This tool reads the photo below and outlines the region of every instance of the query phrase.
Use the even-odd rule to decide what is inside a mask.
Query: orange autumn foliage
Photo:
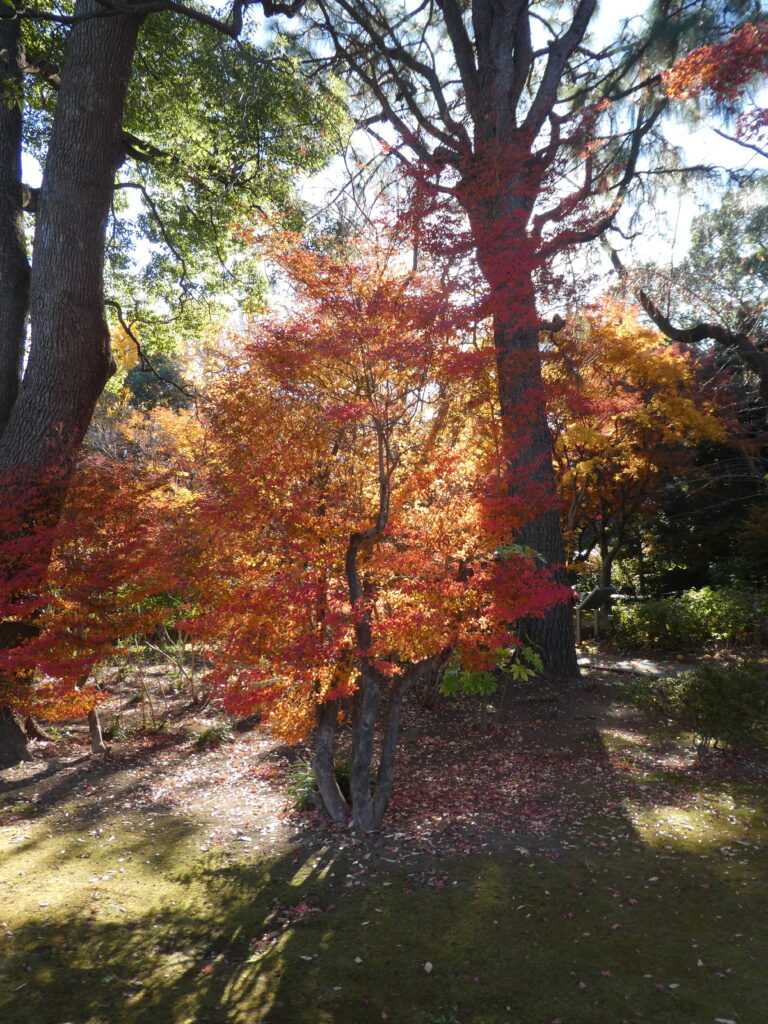
[[[554,455],[568,536],[573,550],[579,550],[578,537],[590,528],[599,539],[603,557],[616,555],[628,519],[649,503],[665,475],[690,469],[690,448],[702,440],[723,440],[725,427],[714,400],[701,391],[690,354],[680,346],[670,345],[657,331],[638,322],[636,309],[606,298],[576,315],[567,328],[554,335],[545,370],[550,420],[554,434]]]
[[[684,99],[709,94],[717,100],[731,105],[743,104],[747,95],[747,88],[755,79],[768,73],[768,20],[753,24],[747,24],[720,43],[698,48],[685,56],[662,75],[666,94],[672,99]],[[739,113],[736,124],[736,138],[750,144],[756,144],[768,126],[768,110],[753,105]]]
[[[523,615],[537,615],[566,594],[527,556],[498,557],[496,551],[508,544],[523,515],[524,497],[508,498],[506,467],[492,395],[493,348],[473,346],[457,324],[458,313],[439,280],[409,270],[394,247],[360,240],[328,252],[314,251],[297,238],[283,233],[265,243],[268,255],[289,279],[292,291],[287,310],[255,322],[243,336],[229,340],[234,351],[229,368],[210,391],[207,415],[207,493],[200,520],[205,569],[197,584],[202,612],[189,627],[205,639],[217,666],[212,678],[228,709],[239,714],[263,707],[283,737],[304,738],[315,724],[317,706],[355,692],[365,665],[382,681],[399,679],[408,668],[448,649],[459,649],[467,665],[489,665],[496,648],[510,645],[510,624]]]
[[[14,503],[5,506],[0,531],[5,537],[2,554],[6,567],[24,565],[25,572],[5,572],[0,589],[0,616],[10,627],[16,621],[32,625],[22,643],[0,650],[0,700],[18,711],[53,720],[82,716],[103,697],[95,687],[83,685],[94,665],[117,653],[120,641],[138,633],[151,632],[169,611],[163,602],[169,592],[180,589],[186,546],[178,540],[189,532],[190,490],[187,483],[191,439],[196,425],[191,417],[157,409],[151,418],[136,414],[125,423],[125,454],[122,461],[89,455],[76,469],[60,519],[52,526],[14,522]],[[27,589],[26,576],[38,572],[29,552],[51,552],[43,588]]]

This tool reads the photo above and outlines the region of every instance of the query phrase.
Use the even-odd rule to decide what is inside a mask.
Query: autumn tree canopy
[[[566,594],[531,556],[510,550],[510,542],[525,515],[524,486],[508,496],[508,459],[491,384],[494,348],[474,345],[440,280],[411,270],[396,246],[354,240],[335,250],[311,249],[294,236],[282,236],[268,243],[268,254],[288,276],[293,290],[290,310],[254,322],[244,336],[230,339],[234,352],[229,368],[209,394],[206,498],[201,513],[206,544],[198,596],[204,611],[189,626],[205,637],[216,663],[215,686],[232,712],[265,708],[273,725],[291,740],[307,735],[319,720],[314,767],[324,805],[334,818],[346,817],[346,806],[333,775],[334,736],[340,720],[352,716],[352,822],[366,832],[381,820],[393,783],[393,763],[401,702],[418,679],[437,674],[454,652],[468,665],[491,667],[499,649],[515,644],[510,624],[525,615],[539,615]],[[374,736],[382,708],[387,714],[375,792],[368,787]]]
[[[720,441],[725,435],[725,421],[697,378],[692,358],[681,346],[670,345],[655,329],[641,325],[634,309],[607,299],[596,305],[575,313],[568,327],[554,335],[545,367],[549,410],[555,436],[554,454],[566,531],[574,559],[584,558],[595,546],[600,554],[601,586],[611,585],[611,567],[621,549],[632,517],[647,508],[664,479],[691,469],[691,449],[701,440]]]

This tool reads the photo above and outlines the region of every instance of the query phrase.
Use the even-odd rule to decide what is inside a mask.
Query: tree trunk
[[[29,274],[23,223],[21,167],[22,115],[20,94],[21,84],[21,47],[18,18],[3,18],[0,22],[0,178],[0,437],[17,397],[22,366],[26,319],[28,304]],[[12,102],[17,95],[19,103]]]
[[[88,713],[87,719],[88,721],[91,752],[96,755],[105,754],[108,752],[103,740],[100,720],[97,708],[93,708]]]
[[[43,728],[32,715],[28,715],[24,721],[24,731],[28,739],[49,742],[55,738]]]
[[[347,819],[349,808],[336,780],[334,759],[336,728],[339,704],[335,701],[328,701],[320,705],[317,712],[317,727],[315,737],[315,750],[312,762],[312,767],[322,803],[321,809],[333,820],[341,822]]]
[[[601,554],[600,575],[600,587],[612,587],[612,573],[613,555],[609,553]]]
[[[12,710],[8,705],[1,705],[0,710],[0,768],[15,766],[21,761],[29,761],[34,760],[28,748],[27,737]]]
[[[106,227],[116,171],[125,156],[121,135],[124,102],[141,16],[109,13],[74,23],[69,37],[37,211],[30,289],[31,337],[29,359],[19,392],[0,440],[0,472],[21,467],[28,475],[50,467],[68,467],[77,453],[97,400],[114,366],[104,313],[103,266]],[[105,13],[98,0],[78,0],[74,14]]]
[[[412,679],[409,673],[398,684],[388,701],[387,712],[381,753],[376,778],[376,787],[373,802],[373,828],[379,827],[394,788],[395,764],[403,699],[416,677],[414,672]]]
[[[353,727],[352,742],[352,757],[350,775],[350,786],[352,817],[351,822],[353,828],[364,833],[372,831],[376,826],[374,803],[371,793],[371,783],[370,772],[373,755],[373,745],[377,719],[381,698],[380,684],[375,672],[369,665],[363,664],[361,672],[359,703],[356,709],[356,719]]]
[[[499,397],[505,438],[511,453],[512,489],[520,488],[522,498],[530,503],[531,517],[518,532],[517,541],[541,553],[557,582],[567,585],[563,539],[556,485],[552,460],[552,440],[547,423],[541,372],[538,317],[532,281],[528,278],[525,288],[517,287],[515,309],[510,310],[499,307],[494,314],[495,338],[497,348]],[[563,686],[580,679],[570,603],[563,602],[551,608],[542,618],[526,618],[520,622],[521,638],[540,652],[545,664],[545,677]]]
[[[18,473],[17,513],[25,531],[43,527],[37,548],[23,567],[25,592],[43,587],[50,551],[50,528],[57,520],[74,460],[100,394],[113,367],[104,309],[103,274],[105,235],[116,170],[124,158],[121,130],[126,89],[142,16],[109,13],[74,22],[69,36],[37,210],[29,297],[30,353],[21,386],[17,386],[21,355],[18,342],[21,303],[26,307],[25,258],[17,229],[20,211],[18,162],[20,121],[18,112],[1,106],[0,141],[0,294],[4,300],[18,287],[10,303],[11,318],[4,307],[0,364],[0,478]],[[11,21],[2,19],[0,43],[7,49],[3,77],[13,76],[18,43]],[[17,755],[18,742],[11,726],[0,732],[0,761]],[[98,0],[77,0],[75,15],[105,14]],[[6,501],[12,489],[6,480]]]

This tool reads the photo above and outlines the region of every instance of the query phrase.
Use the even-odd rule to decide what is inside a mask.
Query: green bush
[[[757,662],[743,662],[734,664],[705,664],[678,677],[670,687],[671,704],[689,719],[695,734],[695,741],[700,750],[713,746],[743,747],[755,744],[765,738],[768,727],[768,666]]]
[[[694,733],[694,742],[700,752],[712,747],[740,747],[757,745],[768,736],[768,666],[759,662],[747,661],[729,664],[707,663],[678,676],[632,684],[625,689],[630,700],[647,709],[660,711],[668,715],[679,714]]]
[[[652,647],[664,650],[674,650],[700,641],[698,636],[694,636],[696,624],[689,619],[686,607],[676,599],[655,599],[631,604],[617,604],[613,613],[617,640],[632,647]]]
[[[647,647],[672,650],[714,642],[723,643],[754,643],[764,639],[768,617],[768,593],[759,591],[749,591],[726,588],[717,590],[707,587],[700,590],[687,591],[677,597],[652,600],[617,606],[614,612],[617,639],[630,646]]]

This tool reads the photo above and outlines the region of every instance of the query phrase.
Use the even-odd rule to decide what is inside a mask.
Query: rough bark
[[[347,819],[349,808],[336,780],[334,758],[338,704],[334,701],[329,701],[320,705],[317,714],[317,727],[315,735],[314,755],[312,761],[312,767],[322,803],[321,809],[334,821],[343,821]]]
[[[34,760],[28,748],[27,738],[22,727],[9,706],[4,705],[0,707],[0,768],[13,766],[22,761],[29,761]]]
[[[94,406],[113,368],[108,329],[104,315],[103,266],[106,229],[116,171],[124,157],[121,130],[126,89],[142,17],[125,13],[76,21],[70,32],[38,203],[29,294],[30,348],[26,370],[0,436],[0,476],[13,472],[36,487],[18,490],[22,513],[26,512],[25,501],[35,503],[26,519],[40,526],[55,522],[66,487],[69,471],[91,418]],[[11,138],[0,141],[6,185],[18,173],[11,150],[19,126],[13,113],[3,112]],[[22,198],[14,186],[3,191],[0,229],[10,230],[10,215],[19,216]],[[5,395],[13,390],[13,366],[18,380],[18,346],[5,342]],[[0,758],[14,756],[18,745],[10,725],[0,737]],[[104,12],[97,0],[77,0],[75,15]],[[44,580],[49,552],[43,543],[36,559],[40,586]],[[1,242],[12,255],[18,274],[22,263],[17,241]],[[35,581],[28,573],[25,588],[34,588]],[[8,21],[0,23],[9,34]]]
[[[29,271],[24,234],[21,165],[22,117],[20,94],[23,57],[18,18],[3,18],[0,22],[0,130],[0,437],[17,397],[22,366],[29,283]],[[18,103],[11,102],[16,94],[20,97]]]
[[[525,293],[519,293],[514,313],[498,311],[495,317],[495,337],[498,354],[498,378],[500,405],[506,438],[512,452],[513,489],[515,478],[530,491],[535,512],[517,535],[518,542],[530,547],[542,555],[558,583],[567,584],[564,546],[552,457],[552,440],[547,423],[541,372],[538,320],[534,291],[531,282]],[[574,629],[570,603],[563,602],[554,606],[542,618],[528,617],[519,623],[521,638],[540,653],[544,662],[546,677],[553,682],[566,685],[580,679],[576,653]]]
[[[141,18],[127,13],[76,21],[69,38],[38,205],[30,287],[30,354],[23,381],[0,441],[0,471],[19,468],[31,473],[72,460],[90,421],[95,403],[113,368],[103,300],[103,266],[105,234],[116,169],[124,158],[121,129],[125,95]],[[76,15],[104,10],[96,0],[77,0]]]

